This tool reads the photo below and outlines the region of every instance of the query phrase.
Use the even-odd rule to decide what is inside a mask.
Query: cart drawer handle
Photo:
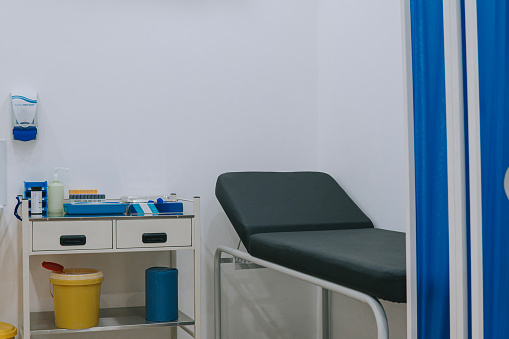
[[[63,246],[82,246],[86,244],[86,236],[84,235],[62,235],[60,238],[60,245]]]
[[[166,243],[167,241],[167,234],[165,233],[144,233],[142,236],[142,242],[145,243]]]

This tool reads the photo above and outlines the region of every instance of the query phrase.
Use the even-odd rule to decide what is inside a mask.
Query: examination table
[[[330,175],[319,172],[236,172],[219,175],[216,185],[216,196],[248,252],[221,246],[215,252],[215,339],[221,339],[221,263],[227,260],[221,254],[226,253],[236,258],[281,272],[322,287],[323,310],[322,315],[323,338],[329,338],[329,292],[341,293],[368,304],[374,312],[379,339],[389,339],[387,319],[383,308],[378,299],[401,303],[406,302],[405,233],[374,228],[370,220]]]

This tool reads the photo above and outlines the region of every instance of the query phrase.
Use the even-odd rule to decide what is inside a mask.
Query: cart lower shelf
[[[92,328],[72,330],[59,328],[55,327],[54,312],[30,312],[31,336],[78,333],[97,332],[134,329],[141,329],[151,327],[163,327],[195,325],[194,320],[179,310],[179,317],[177,320],[168,322],[150,322],[145,319],[145,306],[141,307],[109,308],[100,310],[98,326]]]

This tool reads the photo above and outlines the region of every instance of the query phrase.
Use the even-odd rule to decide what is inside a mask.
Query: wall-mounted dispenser
[[[35,140],[37,133],[37,118],[36,114],[37,110],[37,92],[33,91],[20,91],[11,93],[12,105],[12,114],[13,134],[14,140],[26,141]]]

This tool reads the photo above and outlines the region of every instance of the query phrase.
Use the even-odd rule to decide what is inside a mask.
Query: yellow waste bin
[[[99,309],[101,285],[103,281],[103,274],[100,270],[81,268],[66,269],[62,272],[52,272],[50,278],[50,285],[53,284],[53,290],[55,321],[56,327],[67,329],[81,329],[93,327],[98,325],[99,317]]]
[[[0,339],[14,339],[17,333],[17,328],[12,325],[8,323],[0,322]]]

